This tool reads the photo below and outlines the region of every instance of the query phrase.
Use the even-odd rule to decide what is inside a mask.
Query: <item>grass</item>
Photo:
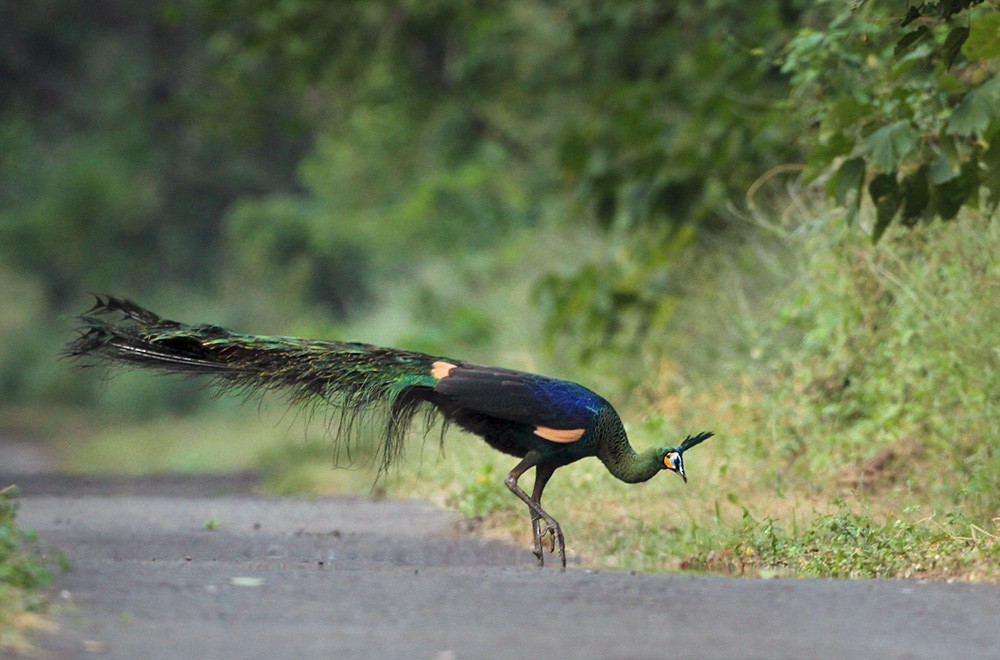
[[[675,442],[691,431],[712,430],[719,435],[686,456],[689,485],[668,474],[636,487],[617,482],[593,459],[559,470],[546,493],[546,507],[564,526],[570,550],[590,566],[654,571],[693,570],[732,574],[843,577],[914,577],[997,581],[1000,552],[1000,290],[1000,226],[977,218],[889,233],[877,247],[834,217],[801,205],[795,212],[811,221],[751,233],[743,242],[676,266],[685,279],[670,329],[647,348],[645,388],[622,397],[613,375],[584,370],[572,376],[615,398],[636,447]],[[195,417],[181,416],[149,422],[94,424],[62,443],[62,460],[73,469],[126,471],[262,469],[271,491],[288,494],[360,492],[392,497],[422,497],[484,521],[482,532],[529,546],[528,515],[502,485],[502,476],[514,463],[471,436],[450,432],[442,455],[433,434],[421,444],[416,433],[403,465],[374,485],[374,472],[361,468],[373,452],[357,446],[352,470],[336,470],[332,440],[319,419],[306,424],[274,403],[237,407],[222,402]],[[405,345],[559,375],[560,365],[516,349],[537,344],[541,321],[527,301],[529,284],[552,255],[580,248],[548,237],[527,236],[516,250],[430,267],[422,280],[388,292],[381,311],[349,331],[327,333]]]
[[[737,529],[734,538],[720,551],[713,550],[690,561],[686,567],[758,575],[789,575],[811,577],[857,578],[915,578],[946,579],[954,577],[970,580],[997,580],[1000,576],[996,561],[1000,558],[1000,537],[957,517],[944,524],[927,524],[933,521],[898,518],[880,522],[870,515],[849,511],[842,505],[841,511],[816,517],[802,529],[788,529],[773,519],[756,520],[746,511],[743,526]],[[966,536],[958,536],[955,531],[963,527],[969,531]]]
[[[260,410],[249,405],[242,412],[223,409],[202,416],[174,415],[140,421],[113,417],[98,424],[92,422],[86,432],[87,441],[79,444],[66,437],[59,444],[58,459],[76,471],[97,472],[109,469],[118,473],[135,475],[162,472],[184,473],[237,471],[257,469],[260,453],[295,443],[294,422],[285,420],[284,415],[275,409]]]
[[[16,488],[9,486],[0,490],[0,652],[23,653],[31,651],[30,634],[32,630],[46,627],[46,621],[38,614],[45,609],[46,601],[40,590],[51,582],[51,572],[30,549],[37,541],[33,532],[20,529],[16,523]]]
[[[873,248],[859,232],[819,219],[815,230],[782,231],[779,243],[749,246],[762,252],[760,264],[781,263],[790,276],[763,296],[746,293],[744,284],[723,284],[733,274],[723,267],[713,274],[718,286],[698,286],[727,293],[702,304],[690,296],[677,333],[684,335],[683,318],[699,318],[709,334],[663,371],[674,391],[653,390],[650,399],[663,407],[666,423],[692,424],[692,410],[703,418],[724,420],[727,439],[737,450],[732,467],[746,478],[733,496],[746,503],[742,521],[726,523],[735,530],[731,539],[720,529],[717,557],[742,557],[740,565],[798,575],[851,576],[900,575],[997,579],[1000,448],[1000,308],[993,301],[1000,299],[1000,231],[994,222],[969,217],[958,223],[923,226],[889,236]],[[689,565],[710,568],[704,550]],[[788,501],[814,503],[786,509]]]

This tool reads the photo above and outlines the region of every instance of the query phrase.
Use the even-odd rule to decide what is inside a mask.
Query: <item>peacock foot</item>
[[[566,558],[564,536],[560,526],[553,520],[545,521],[545,528],[541,530],[541,524],[538,525],[538,532],[535,537],[535,548],[534,553],[538,561],[538,566],[544,566],[544,561],[545,541],[547,541],[547,548],[548,552],[554,554],[558,553],[561,563],[562,569],[566,568]]]
[[[531,523],[532,523],[533,543],[533,553],[538,561],[539,566],[543,565],[544,560],[543,558],[544,550],[542,540],[543,532],[541,524],[543,520],[539,517],[533,517]]]

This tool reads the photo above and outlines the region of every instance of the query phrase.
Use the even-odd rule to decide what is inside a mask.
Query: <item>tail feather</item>
[[[101,361],[159,368],[168,371],[191,373],[210,373],[220,370],[220,365],[192,352],[189,346],[184,346],[182,338],[176,342],[155,341],[156,336],[183,328],[181,324],[163,319],[129,301],[110,297],[97,297],[97,301],[93,308],[77,318],[80,323],[79,336],[67,345],[63,355],[74,358],[96,358]],[[134,323],[110,323],[97,315],[120,312],[124,320]]]
[[[386,469],[402,452],[403,440],[413,418],[426,401],[412,394],[414,388],[433,387],[437,380],[431,375],[433,361],[442,359],[417,352],[378,347],[356,342],[325,341],[240,334],[215,325],[189,325],[164,319],[130,301],[109,296],[99,296],[93,308],[77,317],[79,336],[67,345],[63,355],[89,364],[106,363],[136,368],[152,368],[162,372],[209,376],[220,391],[232,391],[248,396],[267,391],[284,391],[291,402],[314,402],[335,406],[339,411],[337,437],[349,439],[367,422],[379,416],[382,421],[382,470]],[[108,320],[108,315],[118,315],[118,319]]]

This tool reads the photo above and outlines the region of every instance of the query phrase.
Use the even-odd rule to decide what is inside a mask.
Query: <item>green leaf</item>
[[[863,158],[857,157],[843,162],[831,179],[828,185],[828,194],[834,198],[839,204],[844,205],[848,204],[849,195],[860,188],[865,173],[865,163]]]
[[[825,109],[819,132],[821,139],[827,139],[832,140],[838,137],[845,138],[844,134],[845,130],[857,123],[859,119],[872,111],[871,107],[858,101],[849,95],[835,101]]]
[[[870,135],[865,141],[866,153],[871,163],[884,172],[894,171],[905,157],[911,153],[918,143],[920,138],[919,134],[908,120],[902,120],[881,128]]]
[[[946,39],[943,49],[942,54],[944,60],[945,68],[949,69],[957,57],[970,33],[969,28],[963,26],[955,28],[951,31]]]
[[[978,16],[971,24],[968,38],[962,48],[962,52],[971,61],[981,61],[990,59],[1000,56],[1000,13],[992,13]]]
[[[967,93],[954,111],[948,122],[948,130],[955,134],[965,136],[981,135],[995,117],[1000,116],[1000,109],[988,88],[980,88]]]
[[[929,166],[925,163],[914,172],[903,178],[901,183],[903,206],[901,221],[905,226],[912,227],[921,216],[925,214],[930,201],[929,180]]]
[[[865,162],[863,158],[857,157],[844,161],[831,178],[828,184],[827,191],[839,204],[846,207],[847,211],[846,222],[851,225],[860,206],[861,198],[861,189],[865,173]]]
[[[921,11],[922,5],[918,6],[913,6],[911,5],[908,9],[907,14],[900,23],[900,27],[904,27],[921,16]]]
[[[868,189],[872,200],[876,208],[876,222],[873,229],[872,238],[873,243],[879,240],[900,208],[903,197],[894,173],[890,174],[880,174],[873,178]]]
[[[569,177],[574,178],[583,174],[589,161],[591,153],[591,140],[580,130],[569,129],[562,136],[558,145],[557,154],[557,160],[560,170]]]
[[[810,154],[805,168],[802,175],[805,183],[810,183],[823,173],[834,160],[850,152],[855,144],[854,139],[842,132],[835,133],[827,140],[822,140],[815,146]]]
[[[922,7],[923,9],[926,5],[929,10],[928,14],[939,16],[946,20],[950,19],[953,15],[970,7],[976,4],[980,4],[984,0],[938,0],[934,3],[925,3]]]
[[[955,166],[945,157],[941,156],[932,163],[929,170],[929,180],[935,185],[940,185],[958,176],[959,172],[959,168]]]
[[[931,187],[932,202],[936,213],[944,220],[950,220],[954,218],[962,207],[972,201],[979,188],[978,159],[973,158],[963,164],[959,175],[944,183]]]
[[[894,54],[897,55],[904,52],[917,42],[931,34],[931,30],[926,26],[921,26],[905,34],[896,44],[894,48]]]
[[[996,209],[1000,203],[1000,136],[994,136],[990,148],[984,153],[981,161],[981,165],[984,170],[981,184],[989,190],[986,200],[986,205],[988,210],[992,211]]]

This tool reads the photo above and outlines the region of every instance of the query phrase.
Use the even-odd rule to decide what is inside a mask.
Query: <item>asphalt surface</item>
[[[529,550],[479,538],[458,530],[456,516],[416,502],[380,502],[354,498],[290,499],[255,495],[253,476],[86,479],[44,474],[0,475],[0,484],[17,483],[22,491],[19,522],[36,530],[43,542],[61,549],[73,568],[56,579],[58,632],[39,638],[43,658],[422,658],[445,660],[472,658],[1000,658],[1000,587],[903,581],[763,580],[592,571],[572,566],[566,571],[535,568]]]

